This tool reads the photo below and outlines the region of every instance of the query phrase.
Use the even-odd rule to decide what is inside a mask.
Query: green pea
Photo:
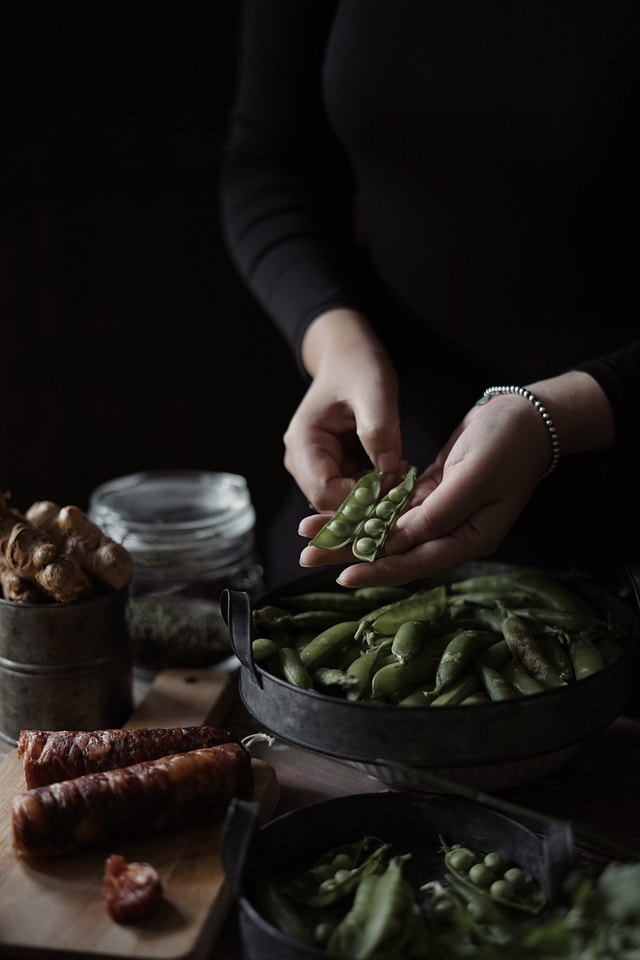
[[[474,885],[484,889],[488,889],[495,878],[495,874],[493,870],[489,869],[484,863],[476,863],[471,866],[468,872],[469,879]]]
[[[506,868],[506,864],[502,855],[498,852],[493,851],[485,854],[483,861],[485,866],[496,873],[503,873]]]
[[[505,900],[510,900],[513,896],[513,888],[507,881],[501,878],[502,879],[495,880],[491,885],[489,889],[490,895],[494,898]]]
[[[361,557],[374,555],[377,547],[376,541],[370,537],[364,537],[355,540],[353,549],[357,556]]]
[[[359,503],[368,506],[376,500],[376,491],[377,487],[372,489],[372,488],[366,486],[362,487],[359,486],[354,489],[353,494],[354,499]]]
[[[526,881],[526,877],[522,869],[515,867],[510,867],[504,872],[503,879],[509,883],[511,887],[517,889],[523,886]]]
[[[371,517],[365,521],[363,528],[363,532],[374,538],[378,537],[383,533],[387,526],[377,517]]]
[[[352,526],[344,520],[339,518],[333,518],[327,522],[326,526],[327,530],[333,534],[337,540],[343,540],[351,535]]]
[[[468,873],[469,869],[477,862],[477,856],[473,851],[465,847],[454,847],[448,853],[446,859],[447,865],[457,872],[464,873]]]
[[[377,504],[375,511],[376,517],[380,518],[384,520],[388,520],[395,514],[395,506],[391,501],[384,500]]]
[[[314,938],[315,942],[322,946],[326,946],[329,942],[333,934],[335,927],[332,923],[325,921],[316,925],[314,932]]]
[[[356,503],[352,503],[344,507],[343,511],[343,515],[347,520],[357,524],[367,516],[367,512],[363,505]]]

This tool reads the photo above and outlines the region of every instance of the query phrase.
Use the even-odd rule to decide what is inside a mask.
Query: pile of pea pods
[[[456,844],[449,846],[441,839],[442,868],[438,879],[427,879],[416,887],[415,878],[422,872],[419,861],[414,867],[411,881],[404,870],[409,860],[416,860],[416,854],[395,852],[392,844],[372,836],[365,836],[355,842],[331,848],[291,879],[262,878],[256,892],[256,904],[260,913],[272,926],[301,944],[318,947],[331,956],[383,960],[463,956],[482,956],[481,948],[505,947],[512,943],[514,927],[541,914],[548,904],[540,885],[516,864],[509,862],[497,851],[481,852]]]
[[[483,574],[447,583],[404,586],[283,592],[252,610],[252,650],[255,663],[294,686],[353,701],[372,701],[407,706],[440,706],[471,705],[534,695],[565,687],[596,674],[621,656],[629,639],[628,627],[606,621],[572,586],[573,573],[521,568],[513,571]]]

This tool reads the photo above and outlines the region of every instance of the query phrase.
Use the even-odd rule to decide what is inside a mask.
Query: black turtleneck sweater
[[[635,0],[486,0],[244,0],[238,83],[222,170],[222,217],[229,248],[242,277],[298,356],[301,337],[313,318],[328,308],[351,305],[369,314],[398,365],[408,420],[441,419],[434,450],[485,385],[521,384],[576,368],[589,372],[609,395],[616,421],[616,452],[585,460],[600,464],[602,480],[612,468],[621,483],[634,476],[640,414],[640,208],[636,127],[638,117],[640,6]],[[416,447],[415,461],[429,462]]]

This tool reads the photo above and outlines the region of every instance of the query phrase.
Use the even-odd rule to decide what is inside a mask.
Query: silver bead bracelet
[[[552,449],[551,461],[540,479],[548,477],[557,467],[560,457],[560,445],[556,429],[551,417],[542,402],[529,390],[520,386],[512,385],[508,386],[491,386],[484,390],[483,394],[475,404],[480,405],[487,403],[493,396],[501,394],[515,394],[522,397],[532,404],[541,417],[549,435]]]

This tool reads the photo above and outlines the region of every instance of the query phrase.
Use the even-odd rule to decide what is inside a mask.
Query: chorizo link
[[[85,848],[115,843],[129,838],[159,833],[183,825],[213,820],[223,816],[232,798],[251,799],[255,787],[250,755],[240,743],[225,743],[59,782],[25,791],[14,797],[11,809],[14,850],[19,857],[53,858]]]
[[[197,726],[165,728],[111,729],[88,731],[49,731],[26,729],[20,732],[17,748],[21,759],[27,788],[47,785],[59,781],[72,779],[86,774],[108,770],[191,750],[239,741],[229,731],[221,728],[203,725]]]

